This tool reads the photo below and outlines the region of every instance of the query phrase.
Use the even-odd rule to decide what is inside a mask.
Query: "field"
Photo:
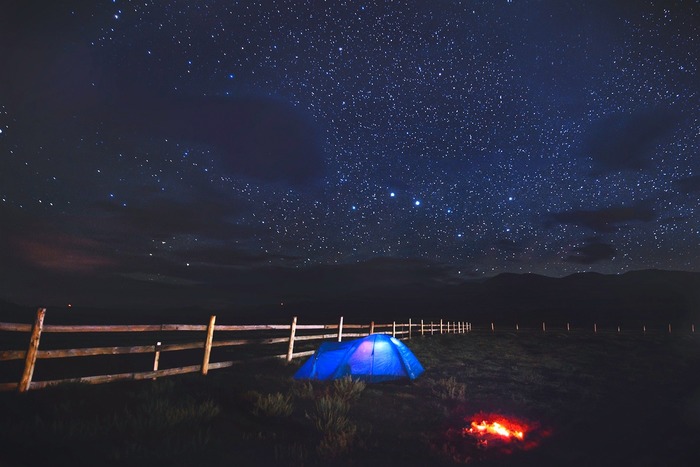
[[[291,379],[301,362],[249,364],[212,372],[207,376],[191,375],[148,381],[98,385],[69,384],[23,394],[0,393],[0,465],[14,466],[85,465],[199,465],[222,466],[245,465],[501,465],[536,466],[700,465],[700,336],[675,334],[564,332],[478,332],[417,338],[406,342],[427,370],[417,381],[363,386],[354,381],[304,383]],[[534,429],[526,434],[537,446],[506,448],[479,446],[475,439],[462,433],[476,413],[496,413],[526,421]]]

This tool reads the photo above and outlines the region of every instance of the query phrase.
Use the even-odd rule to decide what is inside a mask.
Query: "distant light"
[[[228,75],[229,79],[233,79],[235,78],[235,74],[233,73],[231,73]]]
[[[514,198],[511,196],[509,197],[508,198],[509,201],[513,201]]]
[[[67,307],[70,308],[72,308],[72,304],[70,303],[68,303]]]
[[[415,206],[419,206],[421,205],[421,201],[419,200],[417,200],[414,202]]]
[[[395,193],[393,192],[391,192],[390,195],[390,197],[395,197]]]
[[[354,206],[351,206],[352,211],[353,210],[356,210],[357,209],[356,206],[352,205]]]

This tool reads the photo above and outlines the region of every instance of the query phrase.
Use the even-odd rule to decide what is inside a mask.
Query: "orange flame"
[[[486,434],[498,436],[506,440],[513,438],[523,441],[524,437],[524,428],[520,425],[505,420],[497,421],[490,421],[483,420],[479,423],[472,421],[471,423],[471,427],[465,429],[468,434],[473,434],[481,437]]]

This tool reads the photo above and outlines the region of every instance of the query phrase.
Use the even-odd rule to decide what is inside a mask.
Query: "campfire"
[[[453,461],[457,463],[468,463],[476,461],[486,460],[529,450],[538,447],[544,439],[551,434],[551,430],[543,427],[539,422],[502,414],[480,412],[467,417],[460,417],[461,422],[459,426],[452,426],[444,433],[444,437],[438,440],[434,447]]]
[[[488,447],[495,444],[502,445],[513,443],[520,443],[525,448],[525,436],[529,429],[528,425],[522,421],[511,419],[498,415],[493,415],[477,414],[471,422],[470,426],[463,428],[462,433],[465,436],[470,436],[476,439],[480,447]]]

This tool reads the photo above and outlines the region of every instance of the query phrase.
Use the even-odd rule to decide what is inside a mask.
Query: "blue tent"
[[[368,382],[379,382],[407,378],[414,380],[425,370],[415,356],[408,347],[395,338],[382,334],[373,334],[364,338],[345,342],[329,342],[323,343],[312,357],[304,363],[294,376],[295,379],[314,379],[321,380],[336,379],[349,376]]]

